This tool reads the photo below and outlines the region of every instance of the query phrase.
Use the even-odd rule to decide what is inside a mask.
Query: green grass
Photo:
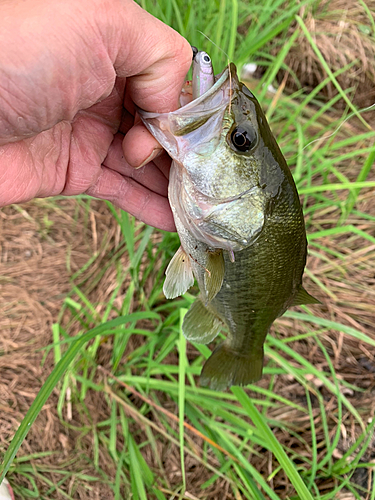
[[[186,465],[189,458],[206,470],[207,478],[200,486],[200,498],[204,498],[217,479],[224,479],[235,498],[279,500],[284,497],[276,485],[287,478],[287,497],[294,500],[331,499],[345,488],[356,498],[361,498],[351,479],[370,443],[375,421],[367,422],[364,409],[353,405],[346,391],[360,392],[364,389],[338,377],[326,339],[330,332],[340,332],[347,338],[362,342],[371,350],[375,345],[375,340],[359,329],[322,316],[305,307],[303,312],[287,311],[285,322],[298,322],[301,329],[295,335],[289,327],[289,337],[279,335],[277,323],[274,335],[268,337],[265,348],[267,360],[264,372],[269,386],[236,387],[226,393],[216,392],[197,386],[196,381],[204,361],[212,352],[207,346],[197,345],[193,359],[181,331],[181,320],[194,298],[189,294],[178,300],[165,302],[162,292],[162,273],[179,243],[175,235],[166,234],[155,248],[153,229],[140,224],[107,203],[119,226],[122,240],[120,247],[108,256],[106,267],[93,272],[98,252],[71,278],[72,288],[52,329],[53,343],[45,352],[53,351],[55,366],[17,431],[0,466],[0,480],[8,471],[23,476],[30,486],[15,489],[20,498],[53,498],[57,492],[67,499],[75,497],[64,492],[69,481],[85,483],[87,488],[99,481],[109,485],[115,498],[156,499],[191,498]],[[218,72],[227,62],[227,55],[240,66],[250,60],[262,60],[266,68],[257,92],[295,177],[306,215],[310,252],[328,267],[327,275],[307,274],[331,301],[335,299],[335,290],[328,285],[332,270],[341,273],[345,283],[347,272],[344,236],[349,244],[372,247],[375,236],[363,228],[372,217],[356,210],[357,203],[366,189],[375,187],[375,182],[368,179],[374,160],[375,132],[365,129],[355,135],[344,133],[343,121],[351,114],[359,115],[350,100],[350,93],[341,89],[334,74],[327,70],[327,80],[335,84],[339,94],[328,102],[319,101],[318,90],[307,95],[299,91],[291,96],[280,96],[275,103],[266,93],[297,36],[304,34],[315,51],[319,52],[298,13],[301,5],[296,1],[285,3],[279,0],[246,2],[233,0],[203,2],[175,0],[163,2],[142,0],[142,6],[187,37],[191,43],[209,52]],[[58,390],[59,400],[57,408],[60,419],[68,428],[71,424],[64,417],[68,391],[75,410],[86,417],[86,423],[74,430],[92,437],[92,457],[83,457],[98,472],[96,477],[68,472],[68,463],[51,468],[31,465],[36,456],[14,457],[33,423],[53,390]],[[167,448],[180,450],[180,480],[171,485],[166,476],[159,446],[160,442]],[[111,266],[117,269],[116,285],[105,306],[94,302],[91,293]],[[92,420],[86,401],[88,392],[100,394],[108,407],[108,416],[102,421]],[[357,438],[340,459],[335,453],[347,420],[358,429]],[[325,371],[316,366],[293,348],[297,342],[316,347],[325,361]],[[284,376],[304,394],[305,402],[275,391],[276,380]],[[110,365],[103,369],[98,362],[98,352],[102,343],[112,345]],[[101,467],[100,455],[103,450],[112,459],[114,475],[110,477]],[[338,98],[343,98],[349,107],[341,115],[331,110]],[[329,493],[320,491],[318,486],[329,478],[334,486]],[[278,35],[279,55],[272,57],[269,46]],[[250,22],[251,26],[246,35],[240,37],[236,28]],[[90,213],[90,201],[82,196],[77,202]],[[52,484],[45,474],[51,469],[60,478]],[[286,37],[287,28],[296,21],[295,36]],[[263,454],[269,457],[268,473],[261,465]],[[134,337],[140,340],[129,354],[127,348]],[[327,398],[332,402],[333,415],[327,416]],[[145,458],[145,450],[153,455],[153,466]],[[122,268],[119,261],[124,254],[129,266]],[[105,250],[109,242],[103,239],[100,250]],[[43,495],[38,488],[37,481],[45,487]],[[351,172],[351,165],[358,165],[357,171]],[[302,433],[300,421],[307,422]],[[373,466],[365,462],[359,465],[369,468]]]

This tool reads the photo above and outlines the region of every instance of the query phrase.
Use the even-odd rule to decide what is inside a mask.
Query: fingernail
[[[139,166],[135,167],[137,169],[141,168],[147,164],[148,163],[152,161],[161,154],[164,150],[161,148],[157,147],[156,149],[155,147],[149,157],[142,162]]]

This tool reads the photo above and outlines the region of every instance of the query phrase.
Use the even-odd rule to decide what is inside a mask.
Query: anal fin
[[[194,283],[194,278],[190,259],[181,246],[180,246],[170,262],[166,270],[166,276],[163,287],[163,291],[166,298],[171,299],[175,298],[185,293]]]
[[[204,276],[205,296],[206,303],[210,302],[217,294],[221,289],[224,277],[225,267],[224,259],[222,250],[218,250],[213,252],[208,250],[208,256],[206,266],[206,271]]]
[[[294,306],[308,304],[321,304],[321,302],[308,293],[301,285],[296,295],[293,300],[292,304],[290,305]]]
[[[200,298],[197,298],[186,314],[183,321],[182,328],[183,333],[186,339],[192,342],[203,344],[209,343],[216,338],[222,327],[222,322],[212,313],[205,307]]]

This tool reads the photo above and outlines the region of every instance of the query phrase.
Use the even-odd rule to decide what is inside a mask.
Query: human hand
[[[22,2],[3,3],[0,24],[0,207],[38,197],[87,194],[110,201],[147,223],[166,230],[174,230],[174,223],[167,197],[169,160],[149,132],[136,120],[134,104],[148,111],[167,112],[177,108],[179,94],[191,62],[191,47],[181,36],[146,12],[131,0],[54,0],[26,0]],[[155,160],[138,170],[134,168],[144,163],[147,158]]]

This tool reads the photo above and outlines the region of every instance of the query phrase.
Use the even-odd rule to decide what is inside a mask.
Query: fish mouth
[[[238,88],[238,80],[236,66],[232,63],[217,76],[214,85],[199,97],[174,111],[166,113],[160,113],[148,112],[138,108],[137,110],[145,126],[172,158],[179,163],[183,163],[182,157],[187,150],[194,150],[196,145],[212,143],[210,149],[216,144],[215,139],[220,136],[223,118],[225,111],[230,104],[234,90]],[[203,155],[205,150],[203,145]]]
[[[221,90],[221,87],[225,84],[228,79],[234,82],[238,81],[236,66],[232,63],[230,63],[229,67],[225,68],[222,72],[215,77],[216,81],[212,87],[199,97],[191,101],[185,105],[172,112],[162,113],[148,112],[140,108],[136,108],[142,119],[148,119],[172,115],[179,115],[192,112],[213,111],[223,105],[220,103],[212,102],[212,97]]]

